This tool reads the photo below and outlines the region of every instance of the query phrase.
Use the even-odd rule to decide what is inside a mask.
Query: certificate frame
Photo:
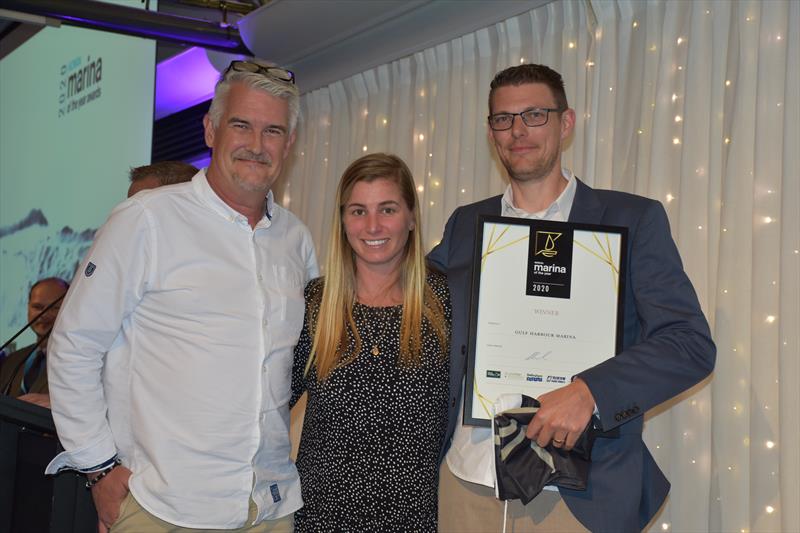
[[[478,215],[473,256],[467,367],[463,419],[465,425],[490,427],[490,404],[502,393],[520,393],[534,396],[567,385],[573,376],[619,353],[622,350],[628,231],[625,227],[484,215]],[[588,348],[600,346],[598,355]],[[580,326],[569,323],[578,317]],[[547,326],[538,328],[537,321]]]

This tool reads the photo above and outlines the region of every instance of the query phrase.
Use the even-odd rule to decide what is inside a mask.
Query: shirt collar
[[[193,186],[196,193],[208,203],[213,210],[231,222],[235,222],[248,224],[247,217],[237,211],[224,202],[211,187],[208,181],[206,173],[207,169],[203,168],[192,179]],[[255,229],[263,227],[269,227],[274,213],[274,198],[271,189],[267,194],[266,199],[264,216],[259,221]]]
[[[567,182],[566,187],[555,201],[547,209],[534,213],[529,213],[514,206],[513,191],[510,185],[507,186],[501,200],[502,215],[521,218],[530,218],[563,221],[568,221],[577,188],[576,181],[573,173],[568,169],[562,167],[562,176]]]

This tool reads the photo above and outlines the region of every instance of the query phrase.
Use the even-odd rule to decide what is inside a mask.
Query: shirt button
[[[262,371],[263,373],[267,373],[267,365],[262,365]]]
[[[262,320],[262,325],[265,326],[267,326],[268,322],[267,318]]]
[[[257,278],[259,281],[263,281],[263,277],[262,274],[259,273],[257,276]]]

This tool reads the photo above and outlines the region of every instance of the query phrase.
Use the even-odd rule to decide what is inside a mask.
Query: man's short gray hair
[[[250,88],[263,91],[276,97],[287,100],[289,109],[289,133],[293,132],[296,126],[300,112],[299,91],[296,85],[259,73],[229,69],[215,86],[215,93],[209,109],[208,115],[215,130],[218,126],[226,108],[228,94],[233,83],[240,83]],[[273,66],[258,61],[257,63],[266,67]]]

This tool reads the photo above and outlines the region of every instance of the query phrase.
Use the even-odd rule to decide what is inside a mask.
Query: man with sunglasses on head
[[[500,531],[504,516],[503,502],[494,498],[493,451],[491,429],[462,425],[463,379],[465,370],[473,253],[477,217],[481,214],[627,227],[628,231],[627,268],[624,299],[624,339],[621,353],[576,375],[570,383],[538,397],[541,406],[527,429],[527,437],[544,446],[571,450],[594,414],[602,431],[618,430],[617,438],[599,438],[594,443],[586,491],[547,487],[525,507],[517,499],[508,503],[509,531],[638,531],[645,527],[661,506],[670,487],[642,440],[643,413],[703,380],[714,368],[715,350],[706,321],[670,234],[666,213],[659,202],[629,194],[590,188],[561,166],[561,152],[575,125],[575,112],[569,108],[561,75],[544,65],[523,64],[499,72],[490,85],[488,135],[510,179],[505,194],[458,208],[448,220],[442,242],[428,255],[432,263],[448,274],[453,311],[450,384],[451,396],[448,435],[453,437],[441,471],[439,523],[440,531]]]
[[[294,141],[300,98],[291,71],[254,62],[234,61],[221,77],[204,123],[206,144],[213,150],[209,168],[199,171],[190,182],[141,192],[116,207],[99,232],[68,293],[51,338],[49,366],[53,415],[64,450],[48,467],[48,474],[71,468],[85,473],[98,513],[100,531],[138,532],[219,529],[243,531],[292,531],[292,513],[302,505],[298,475],[290,458],[288,401],[292,352],[303,322],[305,282],[319,275],[311,237],[306,227],[288,211],[275,204],[271,190]]]

